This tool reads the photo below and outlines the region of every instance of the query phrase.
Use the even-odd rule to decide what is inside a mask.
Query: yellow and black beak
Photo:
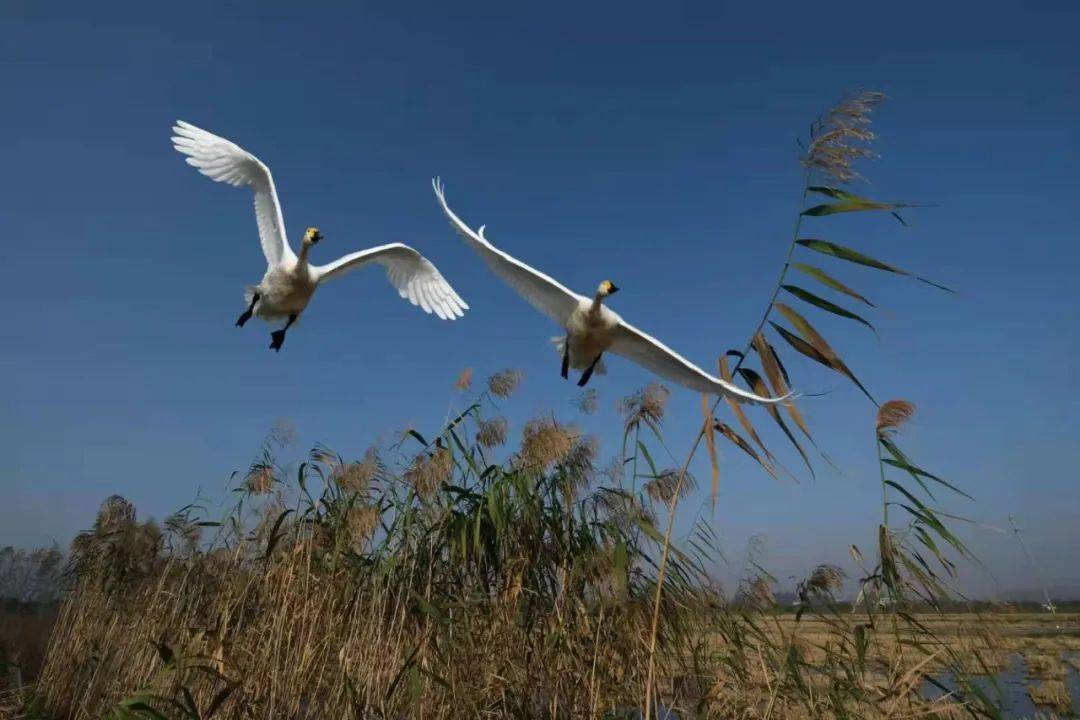
[[[317,230],[312,233],[310,240],[312,244],[316,244],[323,239],[322,233]]]
[[[614,294],[619,291],[619,288],[615,285],[609,281],[608,284],[608,294]]]

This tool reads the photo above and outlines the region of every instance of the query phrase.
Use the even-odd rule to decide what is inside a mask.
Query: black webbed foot
[[[283,344],[286,334],[286,330],[278,330],[271,333],[272,340],[270,348],[277,352],[279,352]]]
[[[599,362],[602,355],[598,355],[583,373],[577,384],[580,387],[584,387],[589,382],[596,367]]]
[[[569,357],[568,338],[565,342],[561,368],[561,377],[564,379],[568,379],[569,363]]]
[[[249,305],[246,311],[240,315],[236,322],[236,327],[243,327],[248,320],[252,317],[256,305],[260,299],[260,295],[258,293],[253,294]]]

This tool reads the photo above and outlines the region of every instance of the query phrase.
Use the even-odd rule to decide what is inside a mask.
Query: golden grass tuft
[[[661,424],[664,416],[667,401],[670,396],[670,391],[665,387],[657,383],[651,383],[645,387],[636,391],[622,400],[620,404],[620,410],[624,417],[624,423],[627,429],[644,423],[658,429]]]
[[[674,468],[669,468],[660,471],[657,475],[646,482],[644,488],[647,494],[653,501],[662,503],[669,506],[675,498],[676,489],[678,488],[678,499],[685,497],[697,487],[696,480],[691,473],[686,473],[681,485],[679,487],[680,469]]]
[[[519,456],[523,466],[530,471],[543,472],[567,459],[578,441],[581,434],[571,428],[561,425],[549,417],[538,417],[528,422],[524,428]]]
[[[1070,713],[1072,709],[1071,699],[1064,681],[1060,679],[1049,679],[1035,685],[1027,686],[1028,693],[1034,703],[1041,707],[1048,707],[1058,712]]]
[[[522,379],[522,374],[520,370],[512,369],[506,369],[490,376],[487,381],[487,387],[489,392],[494,396],[505,399],[511,397],[516,390]]]
[[[508,421],[505,417],[500,416],[479,421],[476,433],[476,439],[479,445],[486,449],[491,449],[503,445],[507,440],[509,425]]]
[[[404,473],[405,482],[412,487],[421,498],[430,498],[440,486],[449,479],[453,468],[453,459],[448,447],[437,447],[433,452],[424,451],[416,456],[411,467]]]
[[[877,413],[876,422],[876,431],[880,437],[895,432],[913,417],[916,409],[913,403],[903,400],[889,400],[880,406]]]

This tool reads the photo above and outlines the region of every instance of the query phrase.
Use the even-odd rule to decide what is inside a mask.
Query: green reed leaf
[[[876,330],[873,325],[860,316],[797,286],[785,284],[781,286],[785,291],[802,300],[819,308],[845,318],[851,319],[863,324],[873,331],[877,335]]]
[[[792,263],[791,267],[812,277],[828,287],[860,301],[871,307],[875,307],[875,305],[865,297],[845,284],[829,275],[818,267],[801,263]]]
[[[847,247],[824,240],[807,238],[796,240],[797,244],[807,248],[833,257],[865,266],[913,278],[947,292],[954,293],[952,289],[880,261]]]
[[[831,197],[841,202],[818,205],[803,211],[804,216],[824,216],[841,213],[868,211],[889,211],[901,224],[906,225],[905,221],[895,211],[902,208],[925,207],[904,203],[883,203],[859,196],[836,188],[820,186],[812,186],[807,189],[813,192]]]

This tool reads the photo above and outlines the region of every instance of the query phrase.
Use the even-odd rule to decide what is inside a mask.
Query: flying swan
[[[562,353],[562,377],[567,379],[569,368],[584,369],[577,385],[584,386],[595,372],[604,373],[601,357],[607,351],[624,356],[663,378],[696,391],[729,397],[740,402],[756,404],[776,404],[791,399],[792,393],[776,398],[761,397],[705,372],[657,340],[631,325],[603,304],[603,300],[619,290],[610,280],[603,280],[591,299],[573,292],[557,281],[497,248],[484,237],[484,226],[474,233],[449,207],[445,198],[445,188],[438,178],[433,183],[434,192],[451,225],[494,272],[531,304],[565,329],[565,336],[552,339]]]
[[[254,192],[256,217],[261,245],[268,267],[260,283],[245,290],[246,309],[235,322],[240,328],[254,315],[268,321],[286,318],[285,326],[272,333],[271,349],[279,352],[289,328],[306,308],[319,285],[323,282],[370,263],[378,263],[386,268],[389,280],[402,297],[445,320],[452,320],[463,315],[468,306],[447,282],[433,264],[409,246],[399,243],[388,244],[348,254],[326,265],[311,265],[308,260],[310,249],[324,237],[318,229],[310,226],[304,233],[299,256],[294,253],[286,238],[282,213],[270,171],[259,159],[235,144],[179,119],[173,129],[172,142],[176,150],[188,156],[185,161],[213,180],[235,186],[250,185]]]

